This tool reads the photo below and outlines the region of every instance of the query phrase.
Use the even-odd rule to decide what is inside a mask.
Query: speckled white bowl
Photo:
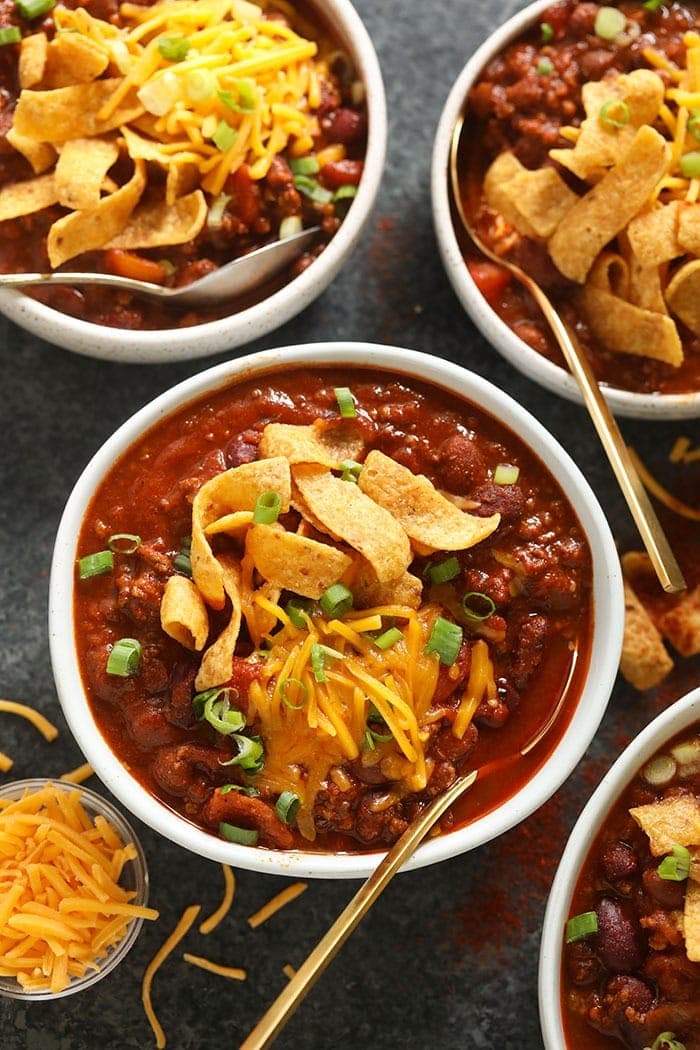
[[[470,58],[451,89],[440,118],[434,142],[431,175],[431,189],[433,218],[440,254],[449,279],[463,307],[491,345],[520,371],[547,389],[572,401],[582,402],[577,383],[567,371],[545,358],[517,336],[487,303],[470,275],[459,246],[451,215],[448,169],[452,130],[463,109],[468,93],[486,65],[504,48],[540,18],[553,0],[536,0],[499,27]],[[700,417],[700,391],[687,394],[641,394],[610,387],[602,387],[613,413],[621,416],[662,420]]]
[[[556,749],[531,779],[504,804],[466,826],[424,842],[405,867],[418,868],[481,846],[526,818],[558,789],[582,756],[601,720],[617,673],[624,616],[620,566],[610,529],[592,490],[568,454],[534,417],[496,386],[454,364],[413,351],[364,343],[334,342],[273,349],[222,364],[190,378],[158,397],[125,422],[94,456],[79,478],[66,506],[57,535],[52,566],[49,601],[49,627],[52,665],[59,698],[71,729],[87,760],[111,791],[135,815],[169,839],[201,855],[238,867],[299,877],[366,877],[384,855],[378,852],[351,855],[277,851],[228,843],[192,825],[146,792],[109,747],[93,717],[83,686],[76,655],[73,630],[73,595],[77,544],[82,522],[97,487],[117,459],[149,429],[180,408],[226,385],[278,369],[281,374],[294,367],[320,368],[336,364],[377,369],[431,383],[472,402],[513,430],[533,451],[556,478],[575,511],[588,540],[593,558],[593,597],[595,616],[590,667],[575,713]]]
[[[268,333],[297,315],[324,291],[350,257],[371,214],[382,181],[387,137],[386,100],[380,68],[373,44],[359,16],[349,0],[324,0],[320,7],[324,18],[344,44],[353,60],[358,77],[365,86],[368,121],[368,136],[363,175],[355,198],[341,227],[318,258],[298,276],[258,303],[221,319],[189,327],[149,331],[112,328],[77,319],[45,305],[16,290],[0,289],[0,311],[20,326],[51,343],[84,355],[113,361],[139,363],[165,363],[204,357],[245,344]]]
[[[575,824],[563,854],[550,892],[543,925],[539,964],[539,1003],[541,1027],[546,1050],[576,1050],[566,1044],[561,1009],[561,968],[564,931],[575,886],[591,845],[612,806],[636,773],[665,743],[700,718],[700,688],[697,688],[669,707],[650,723],[625,749],[602,780]]]

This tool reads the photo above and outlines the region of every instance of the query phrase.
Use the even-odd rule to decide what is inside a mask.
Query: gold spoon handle
[[[411,856],[426,834],[448,807],[473,784],[477,776],[477,770],[456,779],[450,788],[430,804],[416,821],[412,823],[389,851],[322,938],[284,989],[241,1045],[240,1050],[264,1050],[271,1044],[366,913],[407,858]]]

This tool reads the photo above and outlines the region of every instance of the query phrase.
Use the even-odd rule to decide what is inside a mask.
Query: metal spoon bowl
[[[318,236],[320,228],[315,226],[259,248],[220,267],[211,273],[181,287],[171,288],[148,282],[106,273],[67,272],[0,274],[0,288],[53,285],[98,285],[131,291],[137,294],[178,304],[191,306],[216,303],[254,290],[298,257]]]

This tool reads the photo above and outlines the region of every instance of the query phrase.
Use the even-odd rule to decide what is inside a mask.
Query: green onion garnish
[[[493,478],[493,482],[498,485],[510,485],[515,484],[518,480],[520,471],[518,467],[513,465],[504,463],[497,466],[494,472]]]
[[[157,45],[159,53],[167,60],[173,62],[180,62],[185,58],[190,48],[189,42],[183,37],[167,37],[159,40]]]
[[[620,99],[610,99],[601,106],[599,113],[600,122],[605,126],[609,128],[621,129],[629,123],[630,117],[630,109],[626,102]]]
[[[656,756],[647,763],[643,769],[641,775],[648,783],[654,786],[661,786],[670,782],[676,774],[677,766],[675,759],[670,755],[662,754]]]
[[[687,132],[697,141],[700,141],[700,109],[691,109],[690,112],[686,127]]]
[[[342,616],[352,608],[354,599],[352,592],[348,587],[341,583],[336,583],[326,589],[321,596],[320,601],[321,608],[328,617],[332,618]]]
[[[366,728],[363,740],[362,747],[368,750],[376,750],[375,743],[371,731],[367,728]]]
[[[376,646],[381,650],[386,650],[390,648],[403,638],[403,634],[401,630],[395,627],[391,627],[373,639]]]
[[[36,18],[49,12],[55,5],[56,0],[15,0],[15,5],[20,14],[25,18],[30,20]]]
[[[259,832],[256,830],[242,828],[222,821],[219,825],[219,833],[225,839],[233,843],[250,846],[256,845],[259,837]]]
[[[220,764],[224,766],[238,765],[248,773],[257,773],[264,767],[264,751],[261,739],[257,736],[253,737],[244,736],[233,732],[232,737],[237,744],[240,751],[227,761]]]
[[[428,568],[428,575],[432,583],[439,584],[447,582],[457,577],[460,573],[460,565],[458,559],[453,556],[441,562],[431,564]]]
[[[280,693],[283,703],[292,710],[301,710],[306,705],[308,697],[308,688],[300,679],[291,677],[283,680],[280,684]],[[298,695],[299,699],[297,703],[293,702],[289,695],[291,689]]]
[[[354,396],[348,387],[335,387],[334,391],[338,405],[341,417],[346,418],[355,418],[357,414]]]
[[[665,0],[645,0],[642,6],[646,9],[652,11],[656,11],[664,5]],[[656,1050],[656,1043],[652,1049],[652,1050]]]
[[[325,663],[327,658],[339,659],[343,659],[343,654],[332,648],[319,643],[313,643],[310,655],[313,674],[317,682],[325,682],[328,680],[325,671]]]
[[[565,937],[566,943],[571,943],[582,939],[598,931],[598,923],[596,911],[589,911],[575,916],[569,919],[566,924],[566,930]]]
[[[594,25],[594,31],[596,35],[605,40],[611,40],[624,30],[627,21],[625,16],[618,8],[604,6],[598,9]]]
[[[137,673],[142,655],[142,646],[138,640],[131,638],[122,638],[114,644],[107,660],[106,671],[109,674],[124,677],[130,677]]]
[[[679,160],[679,165],[682,175],[687,178],[695,178],[700,176],[700,151],[691,151],[681,156]]]
[[[134,554],[141,544],[141,539],[137,534],[120,533],[112,534],[108,539],[108,545],[110,550],[115,553],[124,554]]]
[[[353,184],[344,184],[337,189],[333,196],[334,203],[343,200],[353,199],[357,194],[358,187]]]
[[[238,94],[239,103],[238,108],[240,112],[247,113],[254,111],[257,103],[257,93],[254,81],[250,79],[240,78],[233,79],[233,84]]]
[[[280,795],[275,805],[275,811],[277,815],[286,825],[294,825],[301,801],[298,795],[290,791],[283,791]]]
[[[456,659],[463,640],[463,631],[460,626],[438,615],[436,619],[424,651],[428,654],[434,652],[438,654],[440,662],[447,666],[452,666]]]
[[[8,26],[0,28],[0,46],[17,43],[21,41],[21,32],[18,26]]]
[[[357,482],[363,468],[362,464],[352,460],[345,460],[340,463],[341,475],[341,481]]]
[[[80,558],[78,563],[79,575],[80,579],[86,579],[111,571],[114,566],[114,558],[111,550],[104,550]]]
[[[308,628],[307,621],[304,615],[309,613],[311,609],[312,603],[308,600],[301,598],[292,598],[285,607],[285,611],[293,625],[300,629]]]
[[[246,723],[245,716],[237,709],[230,706],[230,690],[226,688],[214,688],[195,695],[192,701],[193,707],[199,720],[207,721],[216,731],[223,735],[230,735],[244,728]]]
[[[268,491],[260,494],[257,499],[253,513],[253,522],[257,524],[270,524],[276,522],[279,516],[282,504],[282,499],[279,493]]]
[[[310,175],[317,174],[320,169],[318,161],[316,157],[311,155],[290,159],[289,166],[294,175]]]
[[[226,152],[235,142],[238,136],[238,132],[225,121],[221,120],[218,124],[211,138],[214,143],[221,152]]]
[[[543,44],[547,44],[553,39],[554,33],[553,27],[547,22],[540,23],[541,41]]]
[[[367,720],[368,724],[366,730],[373,742],[384,743],[388,742],[394,738],[391,732],[385,733],[381,733],[376,730],[372,729],[370,723],[379,723],[386,725],[383,718],[374,706],[371,705],[368,713]]]
[[[491,597],[481,592],[468,592],[461,600],[462,609],[466,617],[472,620],[480,622],[489,619],[494,613],[496,608],[495,603]]]
[[[691,858],[689,850],[685,847],[677,844],[672,844],[672,855],[665,856],[657,869],[657,871],[660,877],[665,880],[678,882],[683,881],[688,878],[690,870]]]
[[[235,791],[250,797],[259,797],[260,793],[258,789],[251,785],[246,786],[237,784],[230,783],[221,786],[219,790],[222,795]]]
[[[173,557],[173,565],[176,571],[191,578],[192,572],[190,553],[180,552]]]
[[[314,178],[309,175],[294,175],[294,185],[297,190],[312,200],[318,203],[325,204],[330,203],[333,199],[333,192],[321,186],[319,182]]]
[[[536,69],[537,74],[543,76],[550,76],[554,71],[554,65],[550,58],[544,56],[539,59]]]
[[[658,1035],[649,1049],[650,1050],[686,1050],[686,1045],[677,1039],[674,1032],[667,1031]]]

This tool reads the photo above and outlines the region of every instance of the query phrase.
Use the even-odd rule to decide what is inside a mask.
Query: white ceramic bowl
[[[27,792],[35,792],[49,784],[62,791],[80,791],[82,804],[90,817],[101,816],[107,819],[118,834],[123,844],[133,843],[136,850],[136,857],[125,865],[119,882],[123,888],[134,893],[131,903],[141,906],[147,906],[149,893],[149,882],[147,865],[143,848],[132,827],[121,813],[105,798],[86,787],[47,778],[34,778],[3,784],[0,788],[0,798],[13,800],[21,798]],[[125,957],[133,946],[143,925],[142,917],[130,920],[124,937],[109,949],[98,962],[95,969],[88,969],[84,977],[73,977],[62,991],[55,993],[47,990],[25,991],[13,977],[0,977],[0,996],[33,1002],[58,999],[89,988],[109,974]]]
[[[560,1002],[560,983],[563,936],[573,894],[579,875],[592,843],[612,806],[628,784],[649,759],[669,740],[700,719],[700,688],[697,688],[661,713],[625,749],[602,780],[575,824],[559,864],[549,897],[544,920],[539,963],[539,1002],[541,1026],[546,1050],[566,1050]]]
[[[74,318],[51,308],[18,291],[8,289],[0,290],[0,311],[20,326],[51,343],[87,356],[114,361],[140,363],[163,363],[204,357],[245,344],[268,333],[297,315],[325,290],[352,253],[372,212],[383,174],[387,135],[386,100],[380,68],[373,44],[359,16],[349,0],[325,0],[320,6],[324,18],[344,44],[353,60],[358,77],[365,87],[368,122],[368,134],[363,176],[345,220],[320,256],[299,275],[262,301],[221,319],[189,327],[146,331],[111,328]]]
[[[532,25],[551,4],[551,0],[536,0],[499,27],[474,54],[464,67],[450,92],[440,117],[434,142],[431,175],[431,189],[433,220],[440,253],[446,272],[463,307],[491,345],[520,371],[549,390],[570,400],[582,402],[577,383],[567,371],[545,358],[516,335],[488,304],[474,282],[465,263],[454,229],[450,200],[448,167],[452,130],[463,109],[468,93],[487,64],[510,43]],[[615,414],[634,418],[665,419],[693,418],[700,416],[700,392],[661,395],[637,393],[603,386],[606,399]]]
[[[332,855],[308,852],[280,852],[231,844],[198,829],[151,797],[125,768],[107,744],[93,718],[81,681],[73,638],[73,591],[77,541],[83,519],[94,492],[113,463],[147,430],[172,412],[229,382],[245,379],[270,370],[346,364],[352,367],[375,368],[432,383],[469,400],[511,428],[530,447],[558,481],[575,510],[590,545],[593,562],[593,597],[595,616],[590,668],[576,711],[557,748],[529,782],[503,805],[467,826],[423,843],[406,867],[417,868],[478,847],[523,820],[554,793],[579,761],[599,725],[617,672],[623,624],[623,606],[620,569],[612,535],[598,503],[586,480],[561,446],[528,412],[495,386],[452,363],[408,350],[361,343],[335,342],[267,350],[239,360],[225,362],[187,380],[157,398],[124,423],[89,462],[71,494],[57,534],[50,583],[49,622],[52,665],[60,701],[74,737],[98,775],[127,808],[166,837],[208,858],[250,869],[306,877],[363,877],[373,870],[383,853]]]

